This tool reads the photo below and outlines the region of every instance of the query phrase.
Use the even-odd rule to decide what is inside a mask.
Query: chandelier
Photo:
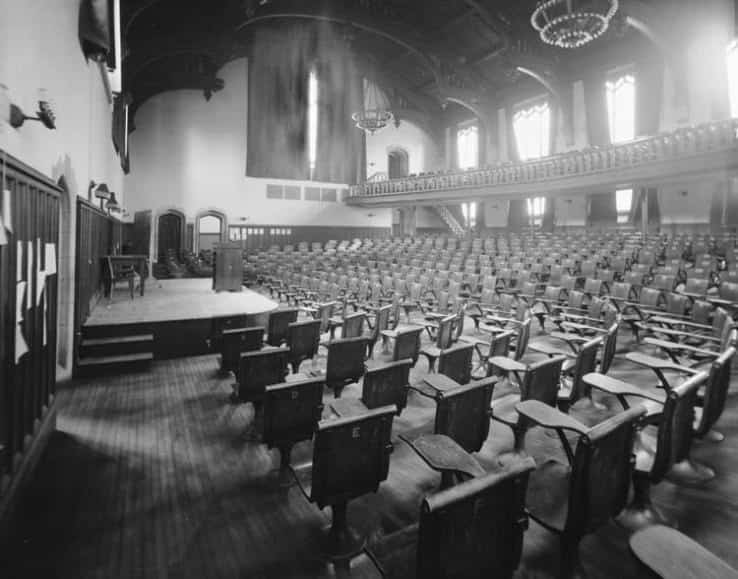
[[[619,0],[542,0],[538,4],[531,17],[531,24],[540,34],[541,40],[548,44],[563,48],[578,48],[596,39],[606,31],[619,6]]]
[[[385,127],[392,121],[393,115],[389,109],[387,100],[375,84],[365,80],[364,110],[352,114],[352,118],[358,128],[363,130],[371,135]]]

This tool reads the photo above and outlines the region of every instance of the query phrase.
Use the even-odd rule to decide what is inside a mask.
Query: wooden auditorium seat
[[[524,533],[527,528],[527,516],[524,505],[528,478],[536,464],[530,457],[513,464],[507,471],[489,473],[426,497],[421,504],[418,524],[389,535],[367,550],[383,577],[402,579],[485,579],[491,577],[502,579],[512,578],[521,560]]]
[[[359,415],[319,421],[313,444],[313,456],[310,462],[292,467],[295,477],[307,499],[317,504],[321,509],[330,506],[332,510],[332,525],[325,539],[325,553],[335,559],[348,559],[357,554],[363,549],[365,542],[347,523],[347,505],[350,500],[378,490],[380,483],[387,478],[393,446],[390,440],[393,418],[397,409],[393,406],[384,406]]]
[[[256,414],[258,414],[263,404],[265,389],[267,385],[282,383],[288,374],[288,366],[289,350],[285,348],[276,348],[250,352],[242,353],[240,357],[239,368],[237,375],[237,383],[233,385],[234,390],[232,400],[238,402],[252,402],[255,408]]]
[[[221,334],[220,347],[221,352],[220,359],[220,371],[224,376],[230,372],[237,373],[239,368],[240,353],[259,350],[263,347],[264,328],[259,326],[244,328],[224,329]]]
[[[289,324],[296,322],[299,311],[297,308],[291,308],[287,309],[278,309],[270,312],[268,322],[266,344],[277,347],[282,345],[286,342],[288,335],[288,330]]]
[[[311,440],[321,418],[323,407],[322,399],[325,383],[323,378],[314,378],[306,380],[287,382],[266,386],[264,400],[264,418],[262,440],[269,448],[279,448],[280,456],[279,479],[280,486],[289,486],[294,480],[290,471],[290,461],[292,448],[296,443]]]
[[[407,404],[407,397],[409,385],[409,376],[412,363],[412,359],[403,359],[401,360],[367,368],[362,381],[362,392],[361,399],[365,406],[370,409],[394,404],[397,408],[397,412],[399,416]]]
[[[627,501],[630,483],[633,448],[637,422],[644,416],[646,409],[639,405],[590,428],[550,406],[537,400],[528,400],[517,404],[516,409],[520,416],[532,424],[557,431],[567,459],[567,464],[551,458],[531,474],[526,504],[530,516],[545,528],[560,537],[560,560],[558,577],[565,578],[583,575],[579,553],[579,544],[584,536],[598,529],[621,512]],[[567,430],[579,436],[573,451],[566,435]]]
[[[358,382],[366,371],[366,358],[368,337],[358,337],[332,340],[327,345],[328,352],[325,373],[326,386],[333,390],[335,398],[339,398],[344,387],[349,384]],[[317,372],[312,375],[322,375],[322,372]]]
[[[306,360],[313,360],[318,353],[320,341],[320,330],[321,324],[320,320],[306,320],[306,321],[290,323],[287,328],[286,343],[289,348],[289,361],[293,374],[298,374],[301,363]]]

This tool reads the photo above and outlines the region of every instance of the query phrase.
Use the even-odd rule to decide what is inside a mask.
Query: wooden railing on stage
[[[28,166],[0,151],[0,173],[5,175],[2,195],[9,196],[9,202],[3,199],[0,238],[0,267],[0,416],[0,522],[5,519],[19,485],[37,454],[38,443],[53,427],[53,402],[56,382],[57,280],[60,204],[61,189],[52,181]]]
[[[357,204],[387,202],[397,202],[402,198],[409,200],[418,193],[427,193],[429,198],[436,200],[443,196],[435,194],[449,192],[449,198],[460,197],[470,190],[473,195],[520,194],[569,187],[578,180],[588,186],[626,177],[635,181],[652,179],[659,174],[671,175],[667,168],[674,167],[678,170],[712,170],[738,159],[738,119],[713,122],[610,146],[584,149],[519,163],[506,163],[481,169],[423,174],[405,178],[366,182],[351,187],[347,202]],[[713,167],[703,162],[706,157],[713,158],[718,166]]]

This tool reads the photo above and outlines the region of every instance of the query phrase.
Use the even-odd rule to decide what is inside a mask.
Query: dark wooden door
[[[149,251],[151,238],[151,226],[152,212],[149,210],[134,213],[134,218],[131,249],[131,254],[145,255],[149,255]]]
[[[159,217],[158,230],[159,230],[158,241],[158,258],[160,261],[164,260],[169,252],[173,250],[176,256],[180,257],[181,251],[182,229],[182,218],[176,214],[168,213]]]

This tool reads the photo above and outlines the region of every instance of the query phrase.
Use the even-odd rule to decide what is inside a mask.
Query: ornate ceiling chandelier
[[[393,115],[389,109],[388,103],[386,98],[375,84],[365,79],[364,110],[354,113],[352,118],[358,128],[363,130],[371,135],[385,127],[392,121]]]
[[[542,0],[538,4],[531,17],[531,24],[540,34],[542,41],[548,44],[563,48],[578,48],[594,40],[603,34],[608,28],[611,20],[618,10],[619,0]]]

